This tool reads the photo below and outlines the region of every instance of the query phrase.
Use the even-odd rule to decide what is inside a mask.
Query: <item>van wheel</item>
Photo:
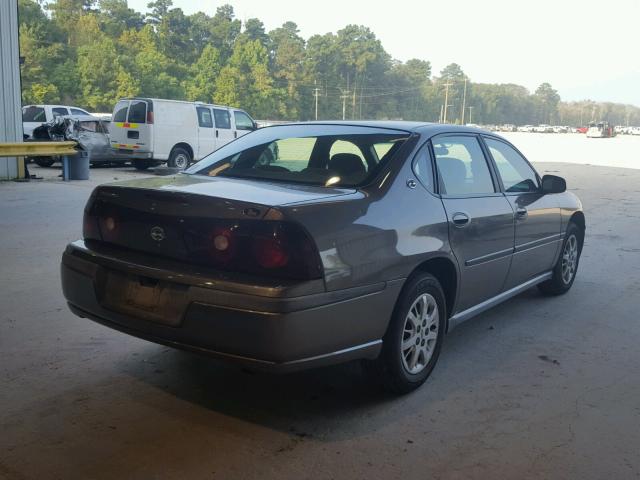
[[[55,159],[54,159],[50,157],[39,157],[38,159],[37,157],[35,161],[39,166],[44,167],[50,167],[55,163]]]
[[[172,150],[168,162],[168,166],[174,168],[178,168],[182,170],[187,168],[191,162],[191,157],[188,151],[181,147],[177,147]]]
[[[368,365],[370,371],[375,373],[377,378],[381,379],[385,388],[395,393],[407,393],[417,388],[425,382],[437,362],[445,334],[447,312],[444,293],[437,279],[429,274],[421,274],[410,279],[402,292],[394,309],[387,332],[383,340],[383,347],[380,356]]]
[[[141,171],[145,170],[154,165],[154,162],[151,160],[132,160],[132,164],[136,169]]]

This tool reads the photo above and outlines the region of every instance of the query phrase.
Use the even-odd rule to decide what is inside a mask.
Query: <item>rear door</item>
[[[148,152],[152,150],[152,137],[153,105],[151,101],[135,99],[130,101],[127,117],[127,121],[123,125],[126,131],[126,141],[127,147],[137,151],[141,151]]]
[[[492,137],[483,137],[484,141],[493,160],[506,197],[514,210],[515,226],[515,243],[513,259],[505,287],[507,289],[521,284],[538,275],[551,270],[559,247],[562,241],[560,209],[555,195],[542,195],[540,181],[534,170],[523,156],[508,143]]]
[[[216,149],[232,141],[236,136],[232,127],[230,111],[224,108],[219,108],[213,107],[215,126]]]
[[[112,120],[110,127],[110,137],[111,147],[115,149],[123,148],[127,143],[127,128],[123,127],[127,121],[127,117],[130,100],[120,100],[115,106],[113,111]]]
[[[500,293],[508,273],[514,245],[514,217],[511,205],[500,191],[497,181],[483,152],[479,138],[474,135],[462,135],[439,135],[432,140],[438,175],[439,190],[449,223],[449,240],[459,265],[461,274],[458,304],[458,312],[469,308]]]
[[[216,148],[216,142],[214,125],[212,112],[210,107],[202,106],[196,106],[196,111],[198,119],[198,150],[196,154],[196,159],[200,159],[214,151]]]

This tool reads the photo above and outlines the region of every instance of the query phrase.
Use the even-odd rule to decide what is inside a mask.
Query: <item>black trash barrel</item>
[[[69,180],[89,180],[90,164],[90,152],[81,150],[74,155],[69,155]]]

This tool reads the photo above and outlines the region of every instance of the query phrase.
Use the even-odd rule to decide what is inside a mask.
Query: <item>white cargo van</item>
[[[111,147],[117,155],[129,157],[136,168],[142,170],[165,160],[169,166],[185,169],[192,161],[197,161],[234,139],[256,129],[256,122],[243,110],[228,107],[201,103],[147,98],[127,98],[119,101],[115,106],[110,127]]]

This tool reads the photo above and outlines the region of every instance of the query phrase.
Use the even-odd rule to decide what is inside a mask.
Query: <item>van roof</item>
[[[225,108],[237,110],[244,111],[243,109],[234,107],[216,104],[209,103],[198,101],[187,101],[167,99],[156,98],[146,97],[126,97],[119,100],[138,100],[158,102],[165,102],[185,104],[189,104],[199,106],[204,106],[221,108]]]

